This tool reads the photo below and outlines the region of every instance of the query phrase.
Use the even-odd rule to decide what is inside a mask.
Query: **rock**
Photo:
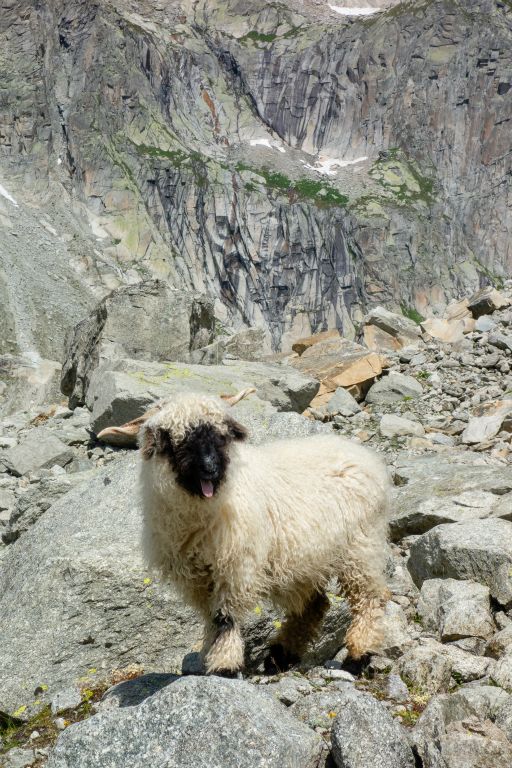
[[[25,475],[36,470],[57,465],[64,466],[73,459],[73,451],[53,434],[45,434],[35,429],[30,431],[25,439],[14,447],[5,452],[3,460],[11,473],[18,476]]]
[[[14,748],[8,751],[3,757],[2,768],[27,768],[33,764],[36,759],[36,755],[33,749]]]
[[[450,681],[452,666],[451,662],[442,645],[432,640],[423,640],[420,645],[415,645],[404,653],[397,662],[397,671],[403,679],[420,691],[430,694],[448,686]]]
[[[249,386],[255,386],[260,399],[252,397],[253,408],[263,413],[267,407],[261,400],[267,400],[281,411],[303,410],[308,406],[318,388],[318,384],[315,380],[302,375],[287,365],[234,362],[221,366],[203,366],[178,363],[152,363],[130,360],[124,360],[117,364],[115,371],[96,372],[91,379],[88,395],[88,404],[92,411],[92,428],[97,433],[106,427],[120,425],[142,415],[149,406],[157,400],[170,397],[179,392],[199,391],[215,394],[232,394]]]
[[[512,400],[502,400],[491,403],[487,403],[476,410],[476,416],[470,419],[469,423],[462,435],[462,443],[469,444],[482,443],[497,435],[503,428],[507,431],[512,431]]]
[[[326,407],[327,413],[334,415],[350,416],[361,411],[361,407],[350,393],[342,387],[338,387],[330,399]]]
[[[436,695],[429,703],[412,731],[412,742],[425,768],[452,768],[479,765],[488,767],[508,764],[499,762],[494,763],[486,762],[486,745],[489,751],[488,756],[494,759],[496,755],[494,743],[486,744],[482,728],[486,722],[498,721],[499,713],[510,709],[511,697],[500,688],[482,685],[474,688],[461,688],[454,693]],[[450,725],[466,723],[466,734],[480,734],[484,739],[476,739],[474,746],[475,752],[469,756],[464,750],[460,756],[468,762],[458,762],[453,749],[454,743],[448,734],[454,733]],[[502,740],[498,734],[498,750]],[[494,742],[496,733],[489,739]]]
[[[330,730],[333,724],[333,720],[345,707],[349,705],[349,701],[345,692],[345,687],[352,688],[351,682],[343,682],[343,690],[329,687],[321,691],[310,693],[306,696],[302,697],[289,708],[293,716],[313,729],[318,728],[324,730]]]
[[[61,384],[62,392],[69,396],[71,408],[85,403],[92,372],[100,365],[108,367],[117,360],[127,358],[155,361],[188,361],[192,349],[209,344],[213,340],[215,329],[215,320],[212,300],[199,293],[171,288],[164,281],[152,280],[116,289],[104,298],[87,318],[78,324],[66,342],[66,357],[63,367]]]
[[[97,711],[102,711],[110,709],[117,709],[121,707],[130,707],[137,706],[160,690],[165,688],[174,682],[180,680],[180,676],[174,674],[164,673],[149,673],[117,684],[108,689],[97,706]]]
[[[412,435],[422,437],[425,433],[423,426],[418,422],[413,421],[409,419],[400,417],[393,414],[385,414],[380,421],[379,429],[381,434],[385,437],[391,438],[399,436],[403,436]]]
[[[461,340],[464,334],[467,329],[466,322],[462,320],[449,321],[445,319],[437,318],[429,318],[421,323],[422,330],[431,337],[445,343],[449,343],[453,344]]]
[[[332,729],[332,754],[337,768],[413,768],[416,763],[406,735],[399,724],[391,717],[384,706],[370,695],[350,691],[346,696],[346,702],[334,721]]]
[[[430,456],[400,459],[395,469],[395,489],[392,518],[390,524],[392,540],[398,540],[407,535],[421,534],[440,524],[494,516],[504,517],[511,511],[506,495],[512,487],[512,467],[484,465],[477,454],[444,453],[442,457]]]
[[[311,336],[299,339],[292,344],[292,350],[300,356],[308,349],[316,344],[332,339],[338,339],[340,336],[339,330],[335,329],[330,330],[318,333]]]
[[[411,343],[418,343],[420,339],[420,328],[411,320],[404,316],[389,311],[381,306],[377,306],[368,313],[363,320],[363,330],[364,340],[369,349],[376,351],[381,349],[394,350],[399,349]]]
[[[0,488],[0,511],[11,510],[14,506],[15,502],[15,498],[14,494],[11,490]]]
[[[286,706],[291,706],[300,700],[305,696],[310,694],[313,688],[310,682],[306,678],[288,677],[282,677],[278,682],[269,684],[265,689]]]
[[[76,686],[72,686],[60,691],[53,695],[50,702],[52,714],[56,715],[69,709],[73,709],[79,706],[82,700],[81,690]]]
[[[386,604],[383,622],[383,637],[379,652],[383,655],[395,659],[402,655],[413,640],[413,633],[408,623],[404,611],[401,606],[390,600]]]
[[[495,627],[490,607],[490,595],[489,588],[477,583],[469,581],[459,581],[452,579],[435,579],[424,581],[421,588],[417,609],[426,629],[438,633],[439,638],[443,643],[469,637],[489,638],[493,634]]]
[[[398,702],[404,702],[408,701],[410,697],[408,688],[399,675],[395,674],[389,674],[387,679],[386,690],[386,695],[388,698]]]
[[[367,348],[341,337],[333,337],[319,342],[307,348],[299,358],[290,358],[290,364],[303,373],[321,382],[321,386],[316,397],[312,403],[313,408],[325,404],[329,401],[331,394],[339,387],[350,389],[351,393],[358,397],[382,371],[385,360],[382,356],[373,352],[369,352]]]
[[[512,651],[507,650],[507,652],[496,661],[492,671],[492,680],[498,685],[508,691],[512,691]]]
[[[469,298],[468,307],[475,319],[483,315],[491,314],[498,309],[509,306],[510,302],[498,291],[491,286],[488,286],[478,291]]]
[[[370,389],[366,397],[366,402],[378,405],[384,405],[395,402],[401,401],[405,398],[417,398],[423,393],[423,389],[420,383],[414,378],[398,373],[392,372],[375,383]]]
[[[213,676],[205,678],[189,677],[179,679],[150,696],[136,706],[126,706],[101,712],[88,720],[68,728],[60,737],[48,763],[48,768],[91,768],[107,764],[112,768],[126,768],[128,761],[132,768],[145,768],[149,765],[164,764],[169,768],[237,768],[242,765],[265,768],[314,768],[318,763],[322,749],[322,739],[288,713],[285,707],[254,686],[242,681],[232,681]]]
[[[423,535],[412,545],[408,568],[415,582],[419,587],[426,579],[445,578],[465,579],[477,581],[488,586],[493,597],[504,606],[512,605],[512,523],[499,519],[471,520],[466,522],[440,525]]]
[[[490,316],[486,315],[481,315],[475,322],[475,331],[482,333],[487,333],[491,331],[496,327],[496,323]]]
[[[59,692],[84,681],[90,687],[120,668],[135,664],[163,669],[178,669],[182,656],[202,635],[201,623],[192,610],[181,602],[174,591],[161,585],[150,577],[143,563],[140,548],[141,521],[139,505],[125,500],[136,498],[137,457],[130,456],[108,466],[88,482],[75,488],[56,502],[18,541],[8,547],[0,568],[0,612],[3,618],[0,648],[0,709],[11,713],[23,705],[30,712],[36,698],[42,702],[48,701]],[[44,683],[47,689],[34,698],[34,691]],[[37,642],[34,642],[33,626],[37,626]]]
[[[512,656],[512,623],[498,632],[489,639],[485,647],[485,655],[497,659],[504,655],[510,653]]]
[[[18,493],[15,506],[10,516],[6,529],[2,535],[2,540],[6,543],[11,543],[32,526],[47,509],[59,498],[81,483],[93,476],[91,471],[85,471],[75,473],[43,477],[39,483],[33,483]]]
[[[498,349],[507,351],[512,353],[512,335],[507,335],[495,333],[491,333],[488,337],[488,344],[498,348]]]

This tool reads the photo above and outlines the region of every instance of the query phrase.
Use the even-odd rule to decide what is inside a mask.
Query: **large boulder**
[[[16,476],[21,476],[40,469],[51,467],[55,465],[64,466],[73,459],[73,450],[53,434],[44,432],[44,430],[31,430],[25,438],[17,445],[11,448],[3,454],[2,461],[9,471]]]
[[[454,693],[437,695],[429,703],[412,732],[412,742],[424,768],[495,768],[511,764],[512,756],[512,744],[507,741],[506,734],[497,728],[493,728],[494,723],[498,724],[501,712],[510,711],[512,696],[495,686],[482,685],[476,687],[462,688]]]
[[[123,287],[114,291],[102,300],[88,318],[79,322],[67,340],[61,383],[62,392],[70,397],[70,407],[84,404],[92,372],[100,365],[108,365],[116,360],[126,357],[144,360],[175,360],[188,361],[192,351],[213,341],[215,333],[215,320],[213,308],[213,300],[201,294],[172,288],[164,282],[154,280]]]
[[[96,768],[107,765],[111,768],[145,768],[149,766],[175,768],[312,768],[318,767],[323,747],[322,739],[309,728],[293,718],[282,704],[247,682],[227,680],[214,676],[206,678],[189,677],[176,680],[135,706],[126,706],[104,711],[86,721],[68,728],[60,737],[48,763],[48,768]]]
[[[493,597],[501,604],[509,608],[512,604],[512,523],[499,519],[487,519],[485,520],[470,520],[465,522],[439,525],[415,541],[412,546],[408,563],[409,570],[416,584],[420,587],[426,579],[450,577],[461,580],[472,580],[488,586]]]
[[[268,409],[268,403],[283,411],[302,411],[309,405],[319,386],[317,381],[300,373],[288,365],[233,361],[223,366],[207,366],[178,363],[151,363],[134,360],[122,360],[115,366],[115,370],[106,371],[98,369],[92,377],[87,397],[87,403],[92,412],[92,427],[96,433],[108,426],[119,425],[139,416],[154,402],[162,398],[170,398],[181,392],[198,391],[214,394],[232,394],[249,386],[257,387],[257,400],[262,410]]]
[[[370,389],[366,397],[366,402],[378,405],[385,405],[402,401],[406,398],[413,399],[420,397],[423,393],[423,387],[415,378],[400,373],[392,372],[389,375],[384,377],[375,383]]]
[[[332,728],[332,751],[335,763],[338,768],[413,768],[416,763],[405,731],[391,716],[384,705],[368,694],[358,693],[352,689],[345,692],[345,706],[341,706]]]

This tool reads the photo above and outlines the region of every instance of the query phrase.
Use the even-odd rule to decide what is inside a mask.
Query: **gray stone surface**
[[[490,588],[474,582],[449,579],[430,579],[422,583],[417,607],[417,611],[426,629],[436,632],[442,642],[454,641],[467,637],[489,638],[493,633],[495,628],[490,605]]]
[[[85,722],[68,728],[60,737],[47,768],[97,768],[99,764],[113,768],[144,768],[160,765],[169,768],[237,768],[244,766],[255,768],[317,768],[323,743],[319,736],[291,716],[284,706],[244,681],[231,681],[212,676],[208,678],[187,677],[177,680],[148,698],[140,704],[102,712]]]
[[[251,386],[257,387],[256,397],[252,396],[245,402],[254,401],[250,407],[261,412],[268,410],[268,402],[282,411],[304,411],[319,387],[318,382],[285,365],[242,362],[232,362],[224,366],[202,366],[179,363],[149,363],[141,361],[125,360],[118,364],[116,371],[97,371],[92,378],[88,393],[88,404],[92,411],[92,428],[96,433],[108,426],[119,425],[139,416],[156,400],[169,397],[181,392],[197,391],[213,394],[233,394],[242,389]]]
[[[16,446],[5,452],[3,459],[4,463],[13,474],[20,476],[39,469],[56,465],[64,466],[73,459],[73,451],[54,435],[50,434],[44,434],[40,431],[31,430],[26,437]]]
[[[78,323],[67,341],[61,384],[63,393],[69,395],[71,408],[84,404],[92,374],[97,367],[107,365],[126,357],[151,361],[168,360],[187,361],[193,348],[211,343],[215,332],[215,322],[212,300],[196,292],[173,289],[164,282],[156,280],[123,287],[114,291],[101,301],[87,318]]]
[[[327,404],[326,409],[327,413],[334,415],[351,416],[361,411],[361,407],[355,399],[347,390],[342,387],[338,387]]]
[[[425,435],[425,430],[421,423],[406,418],[400,417],[394,414],[385,414],[380,421],[379,429],[381,434],[385,437],[391,438],[401,436],[414,436],[421,437]]]
[[[51,704],[51,710],[53,715],[57,715],[66,710],[75,708],[79,706],[82,700],[81,690],[77,686],[71,686],[58,692],[52,696],[50,704]]]
[[[416,398],[422,395],[423,389],[422,385],[414,378],[400,373],[390,373],[389,375],[382,378],[371,387],[366,397],[366,402],[377,405],[385,405],[390,403],[403,401],[406,398]]]
[[[453,768],[466,765],[473,766],[473,755],[467,763],[452,763],[453,743],[447,736],[447,730],[453,723],[474,723],[467,726],[467,733],[482,734],[483,727],[478,728],[478,722],[495,721],[498,726],[500,712],[510,711],[511,697],[504,691],[493,686],[482,685],[477,687],[462,688],[453,693],[436,695],[429,703],[412,731],[412,741],[422,761],[425,768]],[[478,737],[474,745],[475,753],[481,758],[486,753]],[[496,757],[494,744],[489,745],[488,759],[491,760]],[[477,762],[476,765],[491,766],[505,765],[508,763]],[[469,759],[465,750],[461,755],[461,760]],[[502,740],[498,736],[498,742]]]
[[[334,721],[332,731],[332,752],[337,768],[413,768],[415,764],[414,757],[404,730],[391,716],[383,705],[371,696],[350,691],[346,695],[346,703]]]
[[[438,526],[422,536],[412,545],[408,567],[415,582],[419,587],[427,579],[442,577],[473,580],[488,586],[492,596],[505,606],[512,604],[512,523],[498,519],[465,521],[464,522]]]
[[[381,306],[376,306],[363,319],[363,325],[372,325],[384,331],[398,341],[402,346],[412,342],[418,342],[421,332],[419,326],[411,320],[403,315],[392,312]]]

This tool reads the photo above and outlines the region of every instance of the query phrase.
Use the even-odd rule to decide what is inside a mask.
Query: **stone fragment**
[[[498,309],[509,306],[510,301],[498,291],[491,286],[488,286],[478,291],[469,298],[468,307],[475,319],[483,315],[491,314]]]
[[[384,705],[368,694],[356,693],[354,689],[346,694],[346,705],[342,707],[333,724],[331,736],[333,757],[338,768],[414,768],[414,757],[405,732],[402,728],[390,715]]]
[[[263,691],[243,681],[233,681],[214,676],[206,677],[187,677],[177,680],[154,693],[137,706],[126,706],[103,711],[83,722],[70,727],[62,733],[48,762],[48,768],[96,768],[100,765],[107,765],[111,768],[146,768],[151,765],[164,765],[168,768],[187,768],[191,766],[210,766],[220,768],[238,768],[243,765],[260,768],[313,768],[318,765],[323,742],[318,735],[290,715],[286,708]]]
[[[334,415],[351,416],[361,411],[361,407],[350,393],[342,387],[338,387],[328,402],[326,409],[328,413]]]
[[[75,708],[79,706],[82,700],[81,692],[77,686],[71,686],[64,689],[53,695],[50,702],[52,714],[56,715],[66,710]]]
[[[504,606],[512,605],[512,523],[501,519],[489,519],[487,520],[470,520],[465,522],[439,525],[423,535],[412,544],[408,566],[410,572],[416,584],[420,587],[425,580],[435,578],[450,578],[477,581],[488,586],[493,597]]]
[[[4,755],[2,757],[2,768],[27,768],[32,765],[36,759],[36,755],[34,749],[15,748],[10,750]]]
[[[466,324],[464,320],[449,321],[441,318],[429,318],[421,323],[421,327],[423,331],[433,338],[445,343],[456,343],[462,339],[466,330]]]
[[[481,315],[475,322],[475,331],[482,333],[487,333],[491,331],[496,327],[496,322],[488,315]]]
[[[490,593],[488,588],[475,582],[450,579],[435,579],[425,581],[421,588],[417,609],[425,628],[437,633],[442,642],[453,641],[468,637],[488,638],[493,634],[495,627],[490,608]]]
[[[495,683],[507,691],[512,691],[512,650],[508,649],[495,663],[492,673],[492,678]]]
[[[497,659],[506,654],[512,655],[512,624],[511,624],[502,629],[489,639],[485,647],[485,655]]]
[[[267,686],[266,690],[286,706],[290,706],[302,699],[305,695],[309,695],[313,689],[311,684],[306,678],[283,677],[276,683],[272,683]]]
[[[419,644],[414,645],[403,654],[397,661],[397,670],[403,679],[409,681],[417,689],[431,694],[449,687],[452,673],[459,682],[467,682],[483,678],[494,664],[491,660],[476,656],[454,646],[447,646],[429,638],[422,638]]]
[[[412,343],[420,343],[420,327],[407,317],[391,312],[383,307],[379,306],[372,309],[363,320],[363,332],[365,344],[374,351],[385,350],[396,350]]]
[[[382,378],[371,387],[366,397],[366,402],[379,405],[385,405],[399,401],[401,401],[405,398],[418,398],[423,392],[423,387],[417,380],[412,377],[399,373],[391,372],[389,375]]]
[[[73,459],[73,451],[53,434],[44,433],[34,428],[18,445],[5,452],[3,461],[11,472],[17,476],[21,476],[40,469],[51,467],[56,464],[63,467]]]
[[[405,418],[397,416],[393,414],[385,414],[382,418],[379,427],[380,433],[385,437],[391,438],[399,436],[404,436],[411,435],[421,437],[426,433],[421,423]]]

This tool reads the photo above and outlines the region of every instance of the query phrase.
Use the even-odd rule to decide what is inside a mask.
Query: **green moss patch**
[[[331,206],[346,207],[350,199],[330,185],[324,182],[306,178],[293,181],[282,173],[270,171],[267,167],[259,170],[243,164],[237,164],[237,171],[241,173],[248,171],[262,178],[263,182],[268,189],[287,194],[291,202],[303,200],[310,200],[320,207],[325,206]],[[249,181],[245,188],[254,189],[254,181]]]

